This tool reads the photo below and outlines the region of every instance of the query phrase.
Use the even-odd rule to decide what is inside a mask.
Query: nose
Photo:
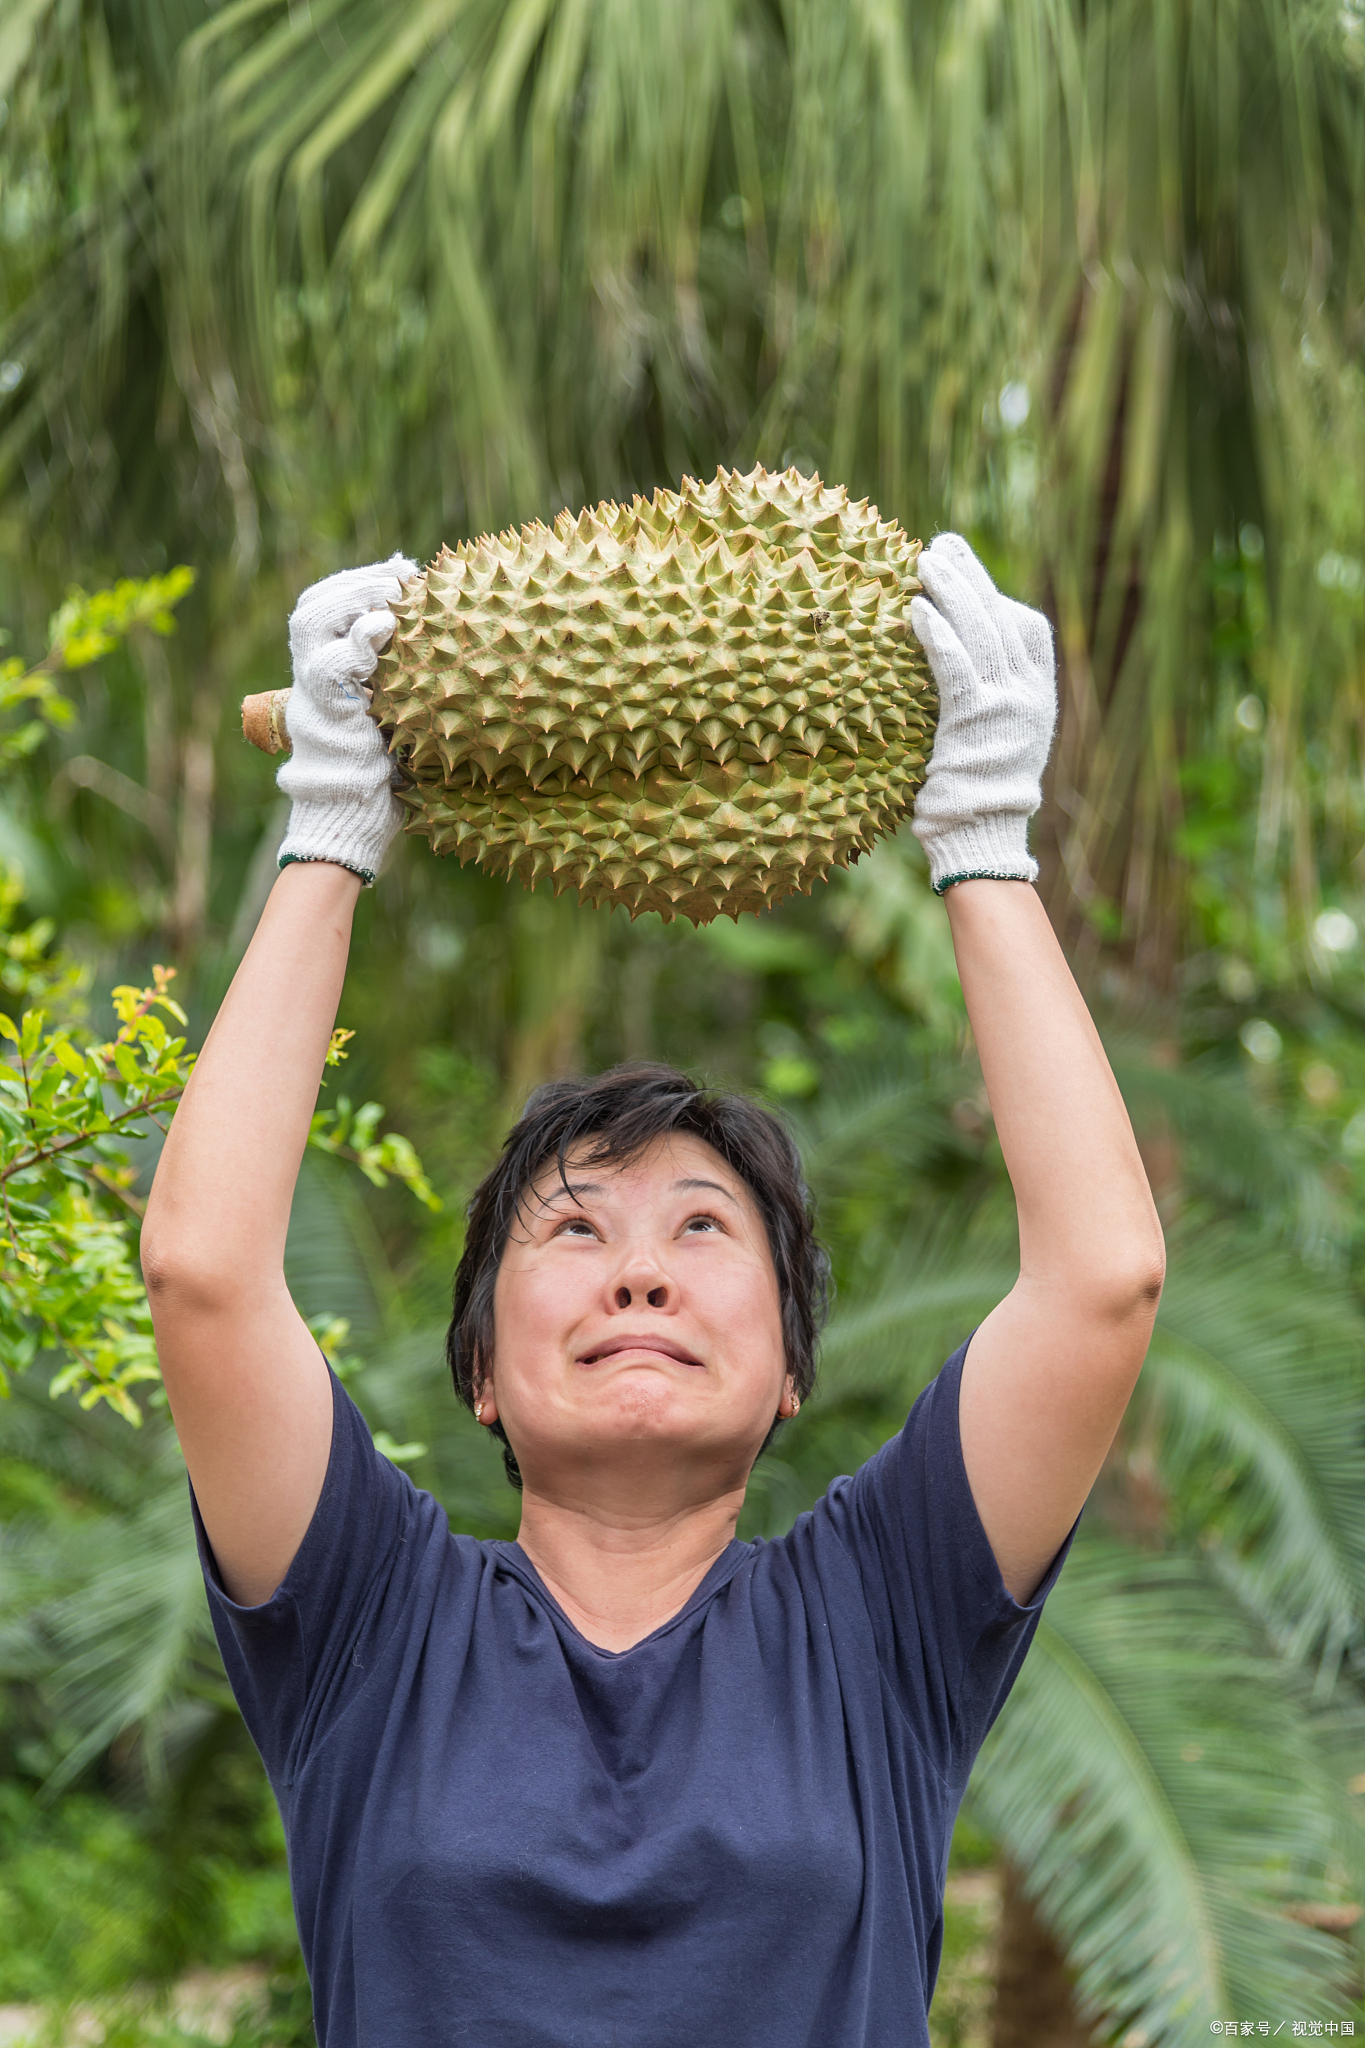
[[[614,1307],[618,1312],[647,1305],[653,1310],[668,1311],[677,1306],[676,1289],[672,1282],[666,1262],[660,1255],[660,1247],[647,1236],[642,1236],[623,1248],[611,1294]]]
[[[637,1287],[634,1293],[629,1285],[619,1284],[614,1295],[615,1305],[618,1309],[630,1308],[637,1296],[653,1308],[666,1309],[669,1305],[669,1290],[666,1282],[646,1288]]]

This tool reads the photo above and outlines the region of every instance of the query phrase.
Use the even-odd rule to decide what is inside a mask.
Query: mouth
[[[699,1358],[671,1340],[652,1335],[624,1334],[607,1339],[579,1357],[577,1364],[588,1366],[597,1364],[612,1356],[625,1352],[647,1352],[693,1368],[701,1368],[703,1363]]]

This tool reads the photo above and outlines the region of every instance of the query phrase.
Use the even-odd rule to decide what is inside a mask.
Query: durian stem
[[[286,688],[244,697],[241,710],[243,736],[255,747],[269,755],[289,751],[291,746],[286,723],[287,703],[292,691]]]

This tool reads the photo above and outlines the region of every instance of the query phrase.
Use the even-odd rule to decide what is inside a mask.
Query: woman
[[[941,692],[941,722],[914,821],[948,910],[968,1010],[1020,1216],[1017,1284],[917,1401],[903,1432],[776,1543],[741,1545],[732,1536],[754,1458],[810,1387],[823,1270],[790,1142],[755,1104],[706,1094],[667,1069],[635,1069],[538,1093],[474,1202],[449,1343],[457,1390],[505,1445],[523,1496],[517,1544],[452,1537],[436,1505],[379,1455],[289,1299],[281,1267],[290,1201],[343,979],[352,911],[398,823],[387,758],[363,702],[406,562],[342,573],[305,593],[292,620],[294,756],[279,778],[295,800],[279,880],[176,1116],[148,1209],[143,1252],[166,1384],[193,1485],[210,1596],[224,1659],[286,1816],[296,1908],[323,2048],[486,2048],[927,2043],[949,1835],[973,1758],[1011,1683],[1142,1363],[1162,1280],[1161,1234],[1119,1092],[1035,892],[1027,839],[1056,712],[1047,622],[999,594],[963,540],[943,534],[925,551],[913,620]]]

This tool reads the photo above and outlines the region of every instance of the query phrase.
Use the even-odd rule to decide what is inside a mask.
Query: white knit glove
[[[1056,717],[1055,665],[1050,624],[1044,616],[1002,595],[963,538],[944,532],[920,556],[916,571],[929,595],[911,600],[911,624],[925,651],[940,698],[940,714],[926,780],[914,803],[912,829],[928,854],[933,887],[940,895],[955,881],[976,878],[1035,880],[1039,868],[1028,852],[1027,822],[1041,804],[1040,779],[1049,755]]]
[[[401,595],[402,582],[416,573],[416,564],[397,553],[389,561],[339,572],[313,585],[301,595],[289,622],[294,684],[286,714],[292,753],[277,775],[277,784],[292,800],[289,828],[278,854],[280,868],[292,861],[323,861],[345,866],[371,885],[404,815],[392,789],[398,770],[367,707],[371,692],[365,687],[396,624],[387,606]]]

